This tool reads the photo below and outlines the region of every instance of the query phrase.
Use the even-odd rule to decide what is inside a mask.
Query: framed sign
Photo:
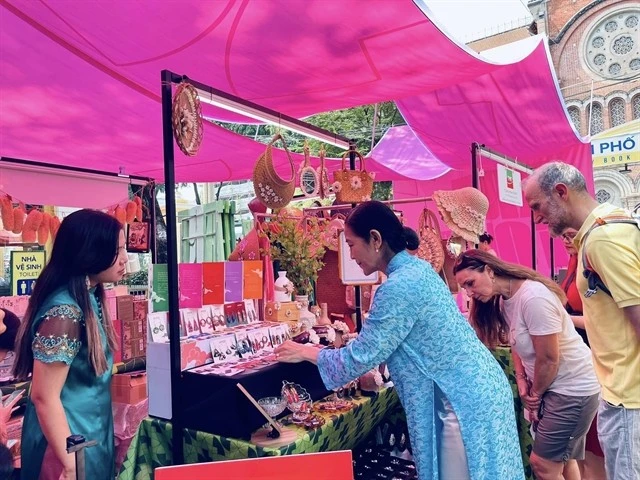
[[[128,225],[127,240],[127,251],[132,252],[141,253],[149,251],[149,229],[150,227],[148,222],[133,222]]]
[[[46,252],[43,250],[35,251],[11,251],[11,289],[12,295],[31,295],[36,280],[42,271],[46,263]]]
[[[361,267],[351,258],[349,245],[345,242],[347,241],[343,230],[339,236],[338,250],[339,264],[339,273],[341,282],[346,285],[359,285],[376,284],[379,280],[379,272],[375,272],[369,275],[365,275]]]

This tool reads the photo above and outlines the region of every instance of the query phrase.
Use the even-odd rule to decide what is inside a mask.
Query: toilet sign
[[[12,295],[31,295],[36,280],[44,268],[46,261],[46,253],[43,249],[38,251],[11,251],[11,291]]]

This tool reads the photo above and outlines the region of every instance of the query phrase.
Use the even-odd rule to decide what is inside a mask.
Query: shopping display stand
[[[177,235],[176,220],[177,216],[175,197],[175,156],[172,117],[172,85],[186,82],[195,88],[201,101],[241,113],[254,118],[272,123],[304,135],[313,137],[349,150],[350,168],[355,170],[355,142],[344,137],[238,97],[216,89],[205,84],[164,69],[161,74],[163,140],[167,230],[167,270],[171,389],[172,452],[174,465],[184,464],[183,429],[186,425],[183,416],[185,401],[182,390],[183,373],[181,367],[180,322],[179,301]],[[356,306],[356,313],[359,323],[362,316],[359,300]],[[233,226],[222,223],[222,232],[229,232]]]

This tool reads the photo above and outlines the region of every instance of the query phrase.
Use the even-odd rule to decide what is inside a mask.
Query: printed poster
[[[521,183],[521,174],[514,170],[508,168],[498,163],[497,167],[499,198],[503,203],[511,204],[517,206],[522,207],[523,203]]]
[[[203,286],[203,269],[202,264],[182,263],[178,265],[179,283],[179,308],[199,308],[202,306]]]

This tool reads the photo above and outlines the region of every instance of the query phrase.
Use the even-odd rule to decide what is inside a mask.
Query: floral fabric
[[[434,381],[448,398],[458,418],[469,463],[470,478],[474,480],[496,479],[507,480],[523,479],[524,475],[517,430],[512,392],[506,377],[491,353],[484,347],[458,309],[447,287],[428,263],[401,251],[392,259],[387,269],[388,279],[376,292],[372,308],[359,336],[344,349],[321,351],[318,358],[319,371],[327,388],[338,388],[386,360],[406,414],[413,451],[420,479],[439,480],[437,433],[434,412]]]
[[[72,305],[56,305],[45,313],[32,342],[32,347],[34,359],[45,363],[62,362],[70,366],[83,345],[80,336],[80,328],[83,322],[82,312],[76,307]]]

